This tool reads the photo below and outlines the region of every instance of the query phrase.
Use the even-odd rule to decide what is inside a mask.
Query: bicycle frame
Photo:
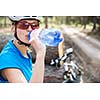
[[[52,65],[52,64],[56,66],[57,70],[59,68],[58,63],[59,65],[61,60],[62,61],[64,62],[62,66],[59,67],[65,68],[64,69],[63,76],[64,80],[63,83],[80,83],[82,80],[82,72],[81,67],[76,64],[72,59],[72,56],[73,50],[74,49],[70,48],[66,50],[64,54],[61,58],[53,59],[52,59],[50,64]]]

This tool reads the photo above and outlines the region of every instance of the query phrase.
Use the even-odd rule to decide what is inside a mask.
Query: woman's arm
[[[38,83],[43,82],[44,76],[44,72],[45,64],[44,63],[46,51],[46,46],[43,44],[41,42],[38,37],[39,33],[40,33],[41,29],[40,29],[33,31],[33,33],[31,35],[31,40],[29,41],[34,49],[36,53],[36,62],[35,62],[32,76],[30,82],[33,82],[36,83],[34,82]]]
[[[37,83],[42,83],[44,79],[44,67],[45,69],[44,59],[45,57],[44,56],[40,54],[40,55],[36,57],[36,61],[34,65],[33,72],[30,82]]]
[[[34,67],[31,78],[29,82],[34,83],[39,83],[43,82],[44,74],[44,67],[45,67],[44,63],[46,50],[45,44],[44,46],[37,37],[38,36],[34,36],[40,33],[39,32],[39,31],[36,30],[36,33],[35,31],[33,32],[32,37],[33,37],[35,38],[31,39],[32,40],[28,42],[31,43],[31,44],[34,49],[36,53],[36,61],[34,65]],[[2,72],[2,76],[6,79],[11,83],[26,83],[27,81],[24,76],[20,69],[15,69],[13,68],[9,69],[11,68],[7,69],[4,69]]]
[[[9,81],[9,83],[27,83],[27,81],[24,76],[20,70],[21,69],[11,68],[7,68],[9,69],[5,69],[1,71],[1,74],[4,78],[5,79]]]
[[[33,83],[39,83],[43,82],[44,76],[44,67],[45,67],[44,63],[45,55],[42,53],[39,54],[39,52],[36,58],[36,61],[34,65],[34,67],[31,78],[29,82],[30,84],[30,82]],[[1,74],[4,78],[5,79],[9,81],[9,83],[27,83],[27,81],[24,76],[20,69],[14,68],[7,68],[9,69],[5,69],[1,71]]]

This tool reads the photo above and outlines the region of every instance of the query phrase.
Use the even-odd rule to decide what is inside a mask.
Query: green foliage
[[[91,28],[92,31],[96,30],[100,30],[100,16],[43,16],[41,19],[41,25],[45,27],[56,27],[62,24],[70,25],[74,26],[73,25],[77,27],[80,26],[85,28],[83,29],[87,28],[88,25],[92,26],[92,30]],[[0,16],[0,27],[3,28],[1,27],[5,27],[9,26],[10,22],[11,23],[7,16]]]
[[[0,28],[9,26],[10,23],[11,25],[11,23],[7,16],[0,16]]]

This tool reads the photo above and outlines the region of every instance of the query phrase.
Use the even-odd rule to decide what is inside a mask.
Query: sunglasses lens
[[[37,25],[29,23],[23,22],[19,22],[17,25],[18,28],[23,29],[28,29],[29,27],[30,25],[33,31],[34,30],[39,26],[37,23]]]
[[[17,26],[18,28],[23,29],[28,29],[29,25],[26,23],[18,23]]]
[[[36,25],[32,24],[31,26],[32,30],[34,30],[40,25]]]

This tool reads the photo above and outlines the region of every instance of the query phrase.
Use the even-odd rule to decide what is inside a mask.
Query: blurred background
[[[47,28],[48,27],[60,27],[58,26],[62,24],[78,27],[83,27],[83,29],[90,29],[91,27],[91,31],[99,31],[100,29],[100,16],[43,16],[41,19],[41,24]],[[7,16],[0,16],[0,29],[4,28],[8,28],[11,24],[11,23],[8,18]]]
[[[42,16],[40,25],[42,26],[40,27],[48,28],[52,27],[53,28],[57,28],[61,30],[64,41],[57,47],[47,47],[47,51],[45,63],[46,63],[45,76],[44,82],[54,82],[52,83],[62,82],[62,70],[58,70],[54,71],[52,67],[49,65],[51,60],[51,59],[59,57],[61,57],[66,49],[70,47],[72,47],[74,50],[74,56],[76,60],[79,64],[83,66],[84,70],[84,72],[83,79],[84,83],[92,82],[95,83],[99,83],[100,81],[100,16]],[[0,52],[9,39],[13,38],[13,34],[11,30],[11,22],[8,18],[7,16],[0,16]],[[35,56],[33,56],[33,61],[35,61]],[[34,55],[36,54],[33,51]]]

